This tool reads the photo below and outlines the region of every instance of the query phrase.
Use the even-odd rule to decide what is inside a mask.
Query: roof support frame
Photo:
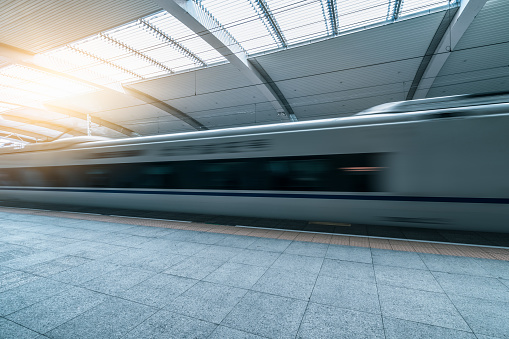
[[[5,132],[15,134],[20,136],[23,137],[23,136],[28,137],[34,139],[38,141],[46,141],[51,139],[50,137],[45,135],[29,131],[22,129],[16,128],[0,125],[0,132]]]
[[[407,95],[407,100],[425,98],[442,68],[453,51],[455,47],[474,19],[484,6],[487,0],[462,0],[460,7],[449,8],[443,19],[449,22],[439,40],[436,34],[426,53],[420,65],[410,89]],[[437,33],[442,28],[438,28]]]
[[[403,0],[394,0],[394,4],[390,13],[387,13],[391,16],[386,19],[389,21],[395,21],[398,19],[402,9]]]
[[[279,115],[287,115],[291,121],[297,121],[297,117],[292,113],[287,111],[283,103],[283,98],[279,97],[268,83],[268,80],[263,77],[247,59],[247,54],[242,47],[231,35],[201,4],[191,0],[153,0],[162,8],[189,28],[215,49],[233,65],[259,89],[264,96],[273,106]]]
[[[39,120],[35,120],[28,118],[14,115],[6,114],[2,114],[1,117],[7,120],[14,121],[37,126],[57,131],[66,133],[71,134],[75,136],[82,136],[87,134],[78,130],[62,125],[48,122]]]
[[[327,0],[327,6],[328,18],[326,18],[330,24],[331,26],[331,34],[335,36],[339,34],[339,21],[336,0]]]
[[[206,62],[199,57],[177,41],[167,34],[158,29],[157,27],[146,20],[142,19],[138,19],[138,24],[144,29],[155,35],[159,39],[168,44],[175,49],[180,53],[190,59],[196,64],[198,64],[203,67],[207,66]]]
[[[144,77],[136,73],[125,68],[114,63],[104,59],[94,54],[85,51],[77,47],[71,45],[67,45],[66,47],[75,52],[83,55],[89,58],[99,62],[107,65],[123,72],[139,79],[143,81]]]
[[[123,85],[123,89],[131,96],[148,103],[164,111],[185,122],[197,130],[208,130],[208,128],[190,116],[174,107],[158,99],[140,91],[132,88],[126,85]]]
[[[269,30],[274,38],[277,44],[284,48],[287,48],[287,44],[286,39],[275,18],[269,8],[265,0],[250,0],[254,7],[257,8],[260,14],[263,21],[267,23],[270,28]]]
[[[170,67],[168,67],[154,59],[141,52],[122,42],[118,40],[113,38],[107,34],[104,33],[100,33],[100,37],[112,44],[132,54],[145,61],[154,65],[164,71],[170,73],[175,73]]]
[[[49,69],[38,65],[33,62],[33,58],[34,54],[16,48],[11,46],[0,43],[0,54],[7,57],[17,64],[68,79],[86,84],[93,87],[109,92],[115,91],[108,87],[97,84],[74,76]],[[157,104],[158,100],[139,91],[137,91],[140,96],[134,96],[132,91],[126,91],[125,95],[129,95],[135,97],[164,111],[181,119],[175,112],[186,115],[184,113],[164,103],[162,104]],[[118,131],[131,131],[127,133],[120,132],[130,136],[139,136],[141,135],[131,130],[103,119],[101,119],[99,124],[106,127],[111,126],[111,129]],[[86,120],[86,113],[74,112],[79,113],[75,117]],[[197,129],[203,130],[208,128],[197,122],[199,125]],[[188,117],[188,121],[183,120],[188,123],[193,118]],[[114,67],[120,67],[113,64],[111,65]],[[51,110],[48,106],[46,109]],[[124,90],[128,88],[124,86]],[[92,119],[99,119],[95,117]],[[116,90],[115,93],[119,93]]]

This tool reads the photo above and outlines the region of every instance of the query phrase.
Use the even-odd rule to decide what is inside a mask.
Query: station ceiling
[[[509,90],[509,2],[505,0],[369,0],[352,2],[347,0],[234,0],[100,0],[78,1],[46,0],[3,0],[0,12],[0,145],[24,144],[87,135],[119,138],[348,116],[375,105],[386,102],[449,95]]]

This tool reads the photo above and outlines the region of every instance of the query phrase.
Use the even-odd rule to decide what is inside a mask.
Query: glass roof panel
[[[277,0],[266,0],[268,6],[272,14],[275,18],[284,35],[288,45],[299,42],[327,35],[327,27],[325,22],[323,8],[320,0],[291,0],[282,2]]]
[[[143,18],[152,25],[176,41],[207,64],[212,64],[227,61],[224,57],[196,34],[168,13],[164,11],[147,17]]]
[[[278,44],[264,22],[260,18],[261,12],[257,11],[255,7],[255,1],[245,0],[226,1],[220,0],[202,0],[201,3],[222,25],[237,41],[246,51],[249,54],[255,53],[277,48]]]
[[[337,6],[339,26],[340,32],[358,28],[381,22],[386,21],[388,14],[392,8],[389,9],[389,2],[393,5],[394,1],[382,0],[366,0],[353,2],[349,0],[337,0]]]
[[[402,4],[401,12],[400,16],[408,15],[426,11],[435,8],[449,5],[449,0],[405,0]],[[450,5],[452,7],[458,6],[460,1],[451,0]],[[422,14],[427,14],[426,12]]]
[[[23,66],[17,65],[11,65],[0,69],[0,84],[3,88],[1,96],[5,96],[17,100],[24,97],[25,101],[14,101],[21,103],[27,101],[44,101],[94,91],[96,88],[79,82]],[[7,99],[3,101],[12,102]]]
[[[5,103],[1,103],[0,101],[0,112],[4,112],[9,111],[14,109],[19,108],[19,106],[7,104]]]

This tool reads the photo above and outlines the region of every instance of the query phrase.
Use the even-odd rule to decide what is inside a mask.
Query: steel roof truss
[[[143,19],[139,19],[138,24],[144,29],[151,33],[159,39],[164,42],[170,45],[180,53],[193,61],[193,63],[198,64],[201,66],[207,66],[206,62],[170,36],[160,30],[155,26]]]
[[[251,3],[256,10],[260,17],[278,45],[280,47],[287,48],[287,43],[282,31],[279,26],[275,18],[272,14],[265,0],[250,0]]]
[[[279,115],[286,115],[293,121],[297,120],[295,116],[291,117],[291,113],[286,110],[283,103],[283,99],[278,96],[274,91],[272,87],[268,85],[268,80],[263,77],[247,59],[247,53],[242,47],[231,35],[211,14],[201,3],[193,1],[179,0],[153,0],[157,3],[170,14],[189,28],[215,49],[233,65],[239,69],[260,91],[273,106]]]
[[[104,33],[100,33],[100,37],[112,44],[128,52],[145,61],[154,65],[164,71],[168,73],[174,73],[174,71],[170,68],[161,63],[154,59],[148,56],[128,45]]]

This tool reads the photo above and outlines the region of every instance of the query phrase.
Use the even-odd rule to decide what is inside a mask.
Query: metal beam
[[[328,18],[329,21],[331,26],[332,35],[338,35],[339,33],[339,25],[338,14],[336,8],[336,0],[327,0]]]
[[[115,39],[108,35],[100,32],[100,37],[112,44],[130,53],[135,55],[139,58],[145,61],[154,65],[164,71],[170,73],[174,73],[174,71],[170,68],[161,63],[145,54],[122,42],[116,39]]]
[[[127,86],[123,85],[124,90],[130,95],[138,99],[148,103],[164,111],[185,122],[197,130],[208,130],[208,128],[196,120],[185,113],[170,105],[158,99],[138,90],[131,88]]]
[[[139,79],[143,81],[144,77],[119,65],[116,64],[100,57],[96,55],[85,51],[81,49],[74,46],[68,45],[66,47],[80,54],[89,58],[107,65]]]
[[[268,25],[269,29],[276,38],[276,42],[280,47],[287,48],[287,43],[282,31],[279,26],[276,20],[272,14],[265,0],[251,0],[252,4],[260,11],[262,18]]]
[[[0,125],[0,131],[17,134],[17,135],[30,137],[30,138],[38,140],[45,141],[51,139],[49,136],[44,135],[37,133],[16,128],[4,126]]]
[[[82,136],[87,134],[66,126],[48,122],[39,120],[34,120],[29,118],[12,115],[6,114],[1,114],[1,117],[7,120],[9,120],[37,126],[53,130],[70,134],[76,136]]]
[[[5,44],[0,44],[0,56],[4,56],[11,58],[12,62],[60,77],[79,82],[92,86],[110,93],[115,92],[116,94],[120,93],[109,88],[77,77],[40,66],[33,63],[33,54],[30,53]],[[184,113],[168,105],[162,105],[158,104],[153,106],[155,106],[170,114],[174,115],[175,112],[179,112],[185,115]],[[144,99],[137,98],[149,104],[157,103],[158,99],[151,100],[153,99],[146,100],[147,95],[143,93],[144,95]],[[101,125],[105,126],[109,124],[114,124],[105,120],[101,120],[104,122]],[[200,124],[197,126],[200,130],[207,129],[206,127]],[[92,58],[99,59],[98,61],[103,62],[103,60],[92,55],[88,56]],[[112,67],[121,67],[114,64],[111,64]],[[131,95],[132,93],[121,93],[125,95]],[[135,136],[141,136],[137,133],[133,132]],[[140,76],[135,74],[134,74],[136,76]]]
[[[201,66],[207,66],[206,62],[200,58],[200,57],[193,53],[188,49],[170,36],[162,31],[152,24],[147,21],[143,19],[139,19],[138,22],[141,27],[149,32],[154,35],[162,41],[168,44],[175,49],[180,53],[193,61],[193,63],[198,64]]]
[[[444,32],[439,36],[435,35],[423,59],[407,96],[407,100],[425,98],[433,83],[457,44],[476,16],[484,6],[487,0],[461,0],[461,6],[449,9],[446,13],[437,33],[442,29]],[[445,20],[447,24],[446,30],[441,27]]]
[[[101,126],[106,127],[110,129],[131,137],[141,136],[132,130],[114,123],[102,119],[98,117],[91,116],[91,120],[92,122]],[[44,107],[53,112],[55,112],[87,121],[87,114],[86,114],[65,108],[56,106],[49,104],[43,104]]]
[[[390,18],[386,18],[390,21],[395,21],[398,19],[401,12],[403,0],[395,0],[394,3],[393,9],[392,9]]]
[[[247,77],[273,106],[278,113],[286,115],[294,122],[298,119],[285,109],[282,98],[275,93],[272,87],[268,85],[268,81],[259,73],[247,59],[247,54],[242,47],[230,34],[201,4],[188,0],[152,0],[198,35],[212,47],[215,49],[233,65],[238,68],[243,75]]]

